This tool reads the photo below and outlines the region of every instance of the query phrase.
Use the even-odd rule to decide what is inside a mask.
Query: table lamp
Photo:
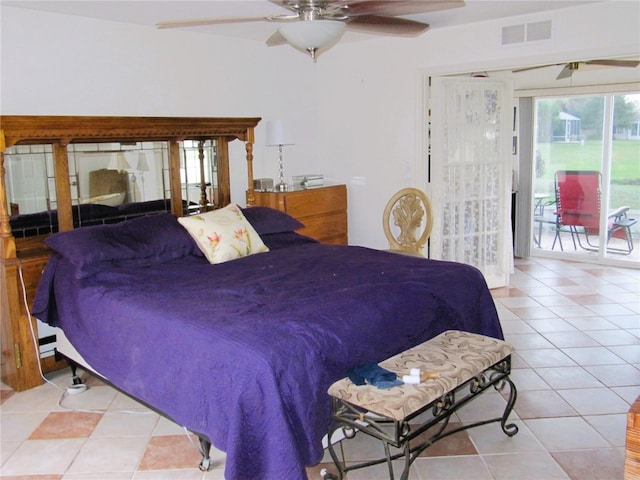
[[[286,145],[294,145],[290,131],[287,130],[284,124],[281,120],[272,120],[267,121],[266,132],[266,146],[278,146],[279,164],[279,182],[274,187],[275,191],[283,192],[288,190],[288,185],[284,179],[283,146]]]

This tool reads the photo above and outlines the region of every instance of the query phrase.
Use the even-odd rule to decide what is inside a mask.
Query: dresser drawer
[[[312,216],[299,218],[300,221],[305,225],[304,229],[298,230],[298,233],[317,239],[322,242],[339,237],[346,240],[342,243],[346,243],[347,221],[347,214],[344,210],[339,212],[323,215]],[[328,243],[341,243],[339,242],[325,242]]]
[[[345,210],[346,202],[346,187],[342,186],[329,187],[292,192],[286,196],[285,201],[286,212],[290,215],[296,218]]]
[[[282,211],[295,218],[306,226],[297,233],[308,236],[324,243],[348,245],[347,194],[345,185],[335,185],[304,190],[283,192],[255,192],[254,205],[270,207]]]

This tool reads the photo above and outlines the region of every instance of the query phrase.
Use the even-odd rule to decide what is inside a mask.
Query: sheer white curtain
[[[511,83],[484,78],[431,78],[430,96],[430,178],[429,191],[434,208],[434,228],[431,236],[430,257],[470,264],[481,270],[490,288],[508,285],[513,266],[513,255],[511,221],[513,98]]]

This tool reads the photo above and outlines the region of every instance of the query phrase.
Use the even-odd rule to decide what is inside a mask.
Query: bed
[[[503,338],[492,298],[480,272],[471,266],[416,258],[354,246],[325,245],[295,233],[299,223],[281,212],[264,207],[238,209],[269,250],[211,264],[187,229],[170,214],[145,217],[120,224],[84,228],[51,236],[47,242],[55,253],[47,265],[34,302],[33,315],[61,329],[87,365],[118,388],[149,405],[226,452],[225,479],[287,478],[306,479],[305,467],[318,463],[322,456],[322,440],[330,422],[329,384],[345,376],[348,368],[368,362],[378,362],[452,328]]]
[[[17,390],[40,384],[25,316],[21,311],[20,280],[24,271],[31,313],[61,331],[60,353],[176,422],[226,453],[225,476],[228,480],[282,479],[305,479],[305,466],[315,465],[322,458],[322,441],[330,422],[329,384],[345,376],[349,367],[383,360],[452,328],[499,338],[503,336],[493,300],[481,273],[472,266],[399,255],[356,246],[325,245],[296,233],[302,224],[282,212],[254,205],[252,157],[253,129],[260,119],[80,117],[1,117],[5,146],[51,142],[57,167],[58,233],[16,239],[12,233],[2,167],[0,171],[0,253],[2,309],[3,380]],[[168,141],[171,213],[135,216],[126,221],[74,228],[65,145],[68,140],[77,141]],[[184,137],[200,141],[215,137],[218,148],[220,209],[184,217],[179,168],[179,143]],[[230,202],[228,141],[243,140],[247,167],[246,208]],[[202,227],[220,214],[231,215],[227,233],[235,242],[223,249],[210,248],[220,243],[220,236]]]

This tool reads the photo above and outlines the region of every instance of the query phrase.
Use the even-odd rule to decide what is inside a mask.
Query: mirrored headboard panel
[[[148,212],[169,211],[169,174],[168,150],[166,142],[149,142],[119,143],[102,143],[72,144],[66,146],[69,171],[69,178],[74,228],[101,223],[112,223],[126,219],[134,213],[138,215]],[[5,150],[6,192],[11,212],[10,224],[14,237],[22,238],[46,234],[58,231],[57,213],[58,205],[55,181],[55,168],[52,145],[16,145]],[[186,169],[181,156],[181,173]]]

